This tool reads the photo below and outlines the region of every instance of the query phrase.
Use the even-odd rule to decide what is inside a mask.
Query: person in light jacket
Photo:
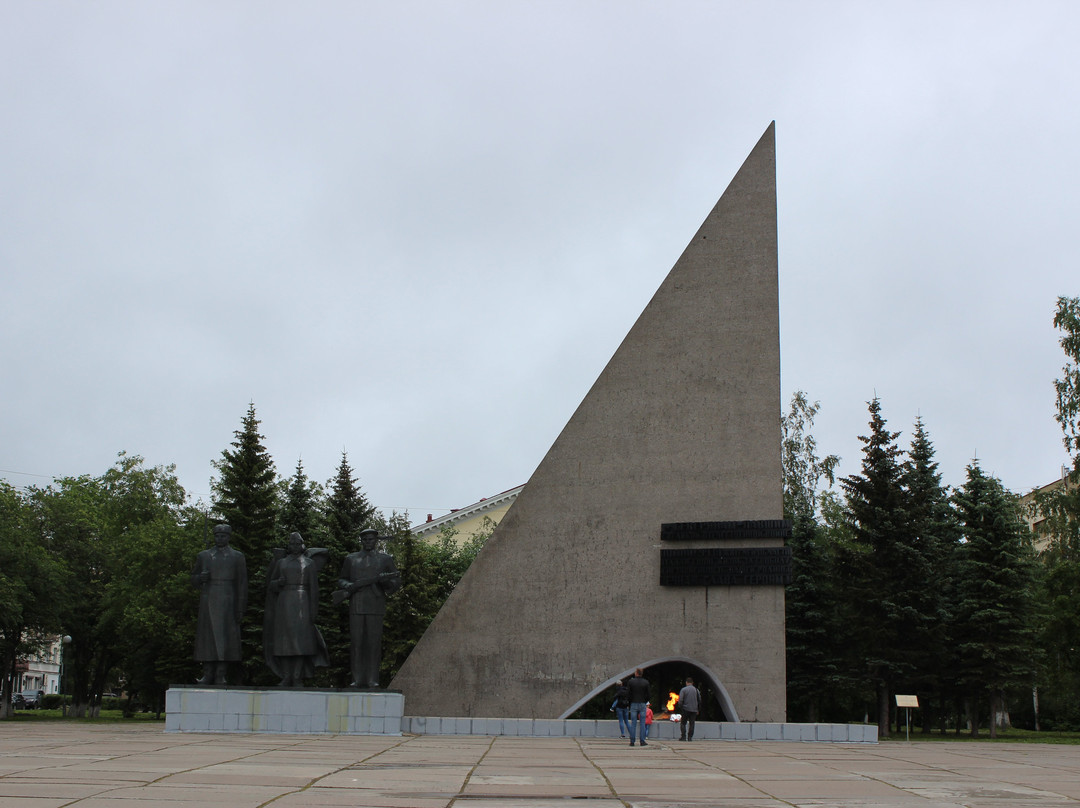
[[[686,677],[685,686],[680,690],[678,698],[678,708],[682,716],[680,723],[680,740],[689,742],[693,740],[696,721],[701,705],[701,698],[699,690],[694,686],[692,677]]]

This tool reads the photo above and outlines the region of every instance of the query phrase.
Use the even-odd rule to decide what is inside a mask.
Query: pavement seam
[[[154,779],[122,785],[106,789],[95,794],[77,798],[69,802],[63,803],[57,808],[67,808],[89,799],[95,799],[127,790],[146,787],[160,782],[176,775],[196,771],[211,765],[220,765],[221,760],[214,763],[195,766],[188,769],[170,772]],[[101,760],[117,760],[143,753],[142,752],[102,757]],[[262,753],[262,751],[229,759],[229,763],[252,757]]]
[[[577,745],[583,756],[596,770],[604,781],[613,797],[618,800],[626,808],[632,808],[632,804],[621,797],[616,790],[613,784],[601,767],[594,761],[590,757],[585,750],[580,739],[575,737],[573,740]]]
[[[686,754],[690,751],[688,747],[681,747],[671,746],[672,751],[678,756],[688,761],[693,762],[708,768],[717,770],[743,784],[770,799],[793,808],[798,808],[798,804],[782,798],[768,792],[746,779],[723,767],[692,757]]]
[[[255,808],[264,808],[285,797],[305,792],[326,778],[367,762],[410,741],[412,737],[403,737],[401,740],[364,758],[359,759],[339,768],[314,778],[302,787],[282,793],[260,804]]]
[[[473,766],[471,767],[459,789],[459,793],[453,796],[447,804],[447,808],[452,808],[458,800],[465,797],[465,791],[472,777],[477,769],[493,748],[498,736],[492,736],[487,748]]]
[[[1027,782],[1010,779],[1002,778],[1003,783],[1020,788],[1030,789],[1039,792],[1058,796],[1070,802],[1080,803],[1076,798],[1066,793],[1033,785]],[[961,777],[964,775],[960,768],[922,761],[919,765],[929,768],[936,772],[942,772]],[[889,754],[884,749],[875,749],[872,754],[880,760],[912,762],[908,758]],[[967,750],[957,750],[949,749],[950,754],[977,762],[985,759]],[[903,788],[882,778],[866,774],[858,775],[872,782],[877,782],[907,792],[909,788]],[[1040,762],[1037,766],[1050,770],[1057,770],[1055,766],[1047,766]],[[990,755],[989,757],[1000,760],[1001,755]],[[845,771],[834,766],[828,767],[838,771]],[[915,742],[901,742],[909,745]],[[944,743],[940,742],[925,742],[926,743]]]

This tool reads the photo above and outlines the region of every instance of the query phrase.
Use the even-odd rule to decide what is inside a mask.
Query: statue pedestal
[[[254,688],[191,685],[170,687],[166,695],[166,732],[315,734],[372,735],[401,735],[404,699],[400,691],[334,689]]]

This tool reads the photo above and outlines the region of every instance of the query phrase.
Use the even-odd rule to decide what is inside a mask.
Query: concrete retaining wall
[[[184,687],[168,689],[166,696],[166,732],[189,732],[321,734],[400,735],[404,701],[401,693],[334,690],[311,690]]]
[[[610,720],[572,720],[429,717],[405,716],[402,720],[402,730],[404,734],[521,736],[532,737],[588,737],[619,738],[618,722]],[[756,723],[697,722],[695,732],[695,740],[830,742],[835,743],[878,743],[877,725],[849,724]],[[650,738],[671,741],[679,738],[679,724],[657,720],[650,729]]]
[[[166,732],[364,735],[477,735],[498,736],[619,738],[619,728],[616,720],[585,720],[403,716],[404,699],[401,693],[383,691],[305,690],[266,688],[201,687],[171,687],[166,696]],[[877,743],[877,725],[737,722],[697,722],[694,740],[834,742],[838,743]],[[655,721],[650,728],[651,739],[673,741],[679,737],[679,724],[667,721]]]

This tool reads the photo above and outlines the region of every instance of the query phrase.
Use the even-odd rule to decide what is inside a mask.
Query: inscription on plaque
[[[790,539],[792,526],[790,520],[758,520],[670,523],[661,524],[661,541],[709,541],[739,539]]]
[[[791,549],[787,547],[762,548],[661,549],[661,586],[785,585],[791,582]]]

